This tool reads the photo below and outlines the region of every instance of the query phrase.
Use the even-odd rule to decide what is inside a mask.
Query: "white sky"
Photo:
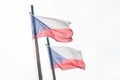
[[[74,48],[82,50],[83,54],[83,57],[86,64],[86,70],[76,69],[71,70],[63,71],[59,69],[55,69],[56,73],[57,80],[120,80],[120,35],[119,37],[120,31],[120,1],[118,0],[1,0],[0,3],[0,38],[1,36],[0,43],[0,80],[38,80],[37,77],[36,59],[35,58],[34,49],[31,31],[31,22],[29,14],[30,10],[30,5],[34,3],[35,14],[41,16],[57,18],[67,20],[72,22],[70,28],[72,28],[74,32],[73,38],[73,42],[67,43],[58,43],[51,39],[50,40],[51,45],[60,45],[71,46]],[[50,67],[48,63],[47,63],[49,59],[46,57],[48,57],[47,52],[45,46],[46,42],[45,38],[40,38],[39,40],[41,59],[43,74],[43,79],[46,80],[50,80],[51,76],[50,70],[49,69]]]

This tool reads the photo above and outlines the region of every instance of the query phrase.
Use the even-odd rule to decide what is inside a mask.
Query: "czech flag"
[[[58,47],[54,46],[50,47],[48,46],[49,51],[50,55],[51,62],[51,66],[55,68],[59,68],[63,70],[66,70],[76,68],[80,68],[84,70],[85,70],[85,64],[82,58],[81,52],[82,51],[78,50],[68,47],[63,47],[65,46]]]
[[[72,39],[73,31],[68,27],[70,24],[70,22],[57,19],[49,18],[38,16],[32,16],[33,31],[33,34],[34,38],[45,37],[50,37],[54,39],[59,42],[68,42],[72,41]]]

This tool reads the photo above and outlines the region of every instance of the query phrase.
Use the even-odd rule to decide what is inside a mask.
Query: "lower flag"
[[[81,51],[79,50],[74,49],[69,47],[65,47],[61,46],[62,47],[51,46],[49,47],[48,45],[48,48],[50,52],[49,52],[51,56],[50,58],[53,60],[51,60],[53,64],[52,63],[52,67],[57,68],[61,68],[59,69],[66,70],[76,68],[80,68],[84,70],[85,70],[85,64],[82,58]]]

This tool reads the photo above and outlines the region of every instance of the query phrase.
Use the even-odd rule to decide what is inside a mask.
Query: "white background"
[[[70,26],[71,30],[72,28],[74,32],[73,38],[73,42],[67,43],[58,43],[56,42],[52,39],[50,39],[51,45],[61,45],[70,46],[74,48],[79,49],[82,51],[84,60],[86,65],[86,70],[76,69],[71,70],[63,71],[59,69],[56,69],[56,76],[57,80],[120,80],[120,25],[120,1],[118,0],[1,0],[0,3],[0,80],[38,80],[37,74],[36,61],[33,40],[32,41],[31,26],[31,22],[29,13],[30,11],[30,5],[33,4],[35,10],[35,14],[41,16],[57,18],[67,20],[73,22]],[[41,60],[43,75],[43,80],[52,80],[51,72],[50,71],[50,67],[48,63],[49,59],[48,60],[47,50],[44,44],[46,44],[46,39],[44,38],[40,38],[39,41]]]

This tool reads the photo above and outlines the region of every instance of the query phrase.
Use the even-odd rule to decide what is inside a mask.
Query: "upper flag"
[[[52,63],[52,67],[55,68],[59,68],[63,70],[66,70],[76,68],[80,68],[84,70],[85,70],[85,64],[82,58],[81,51],[79,50],[77,50],[73,48],[67,47],[65,47],[61,46],[63,47],[58,47],[54,46],[50,47],[48,45],[48,48],[50,52],[48,53],[50,53],[50,57],[52,62],[50,63]]]
[[[68,27],[70,24],[70,22],[57,19],[50,18],[38,16],[32,16],[33,30],[33,34],[34,38],[45,37],[50,37],[54,39],[59,42],[68,42],[72,41],[72,39],[73,31]]]

